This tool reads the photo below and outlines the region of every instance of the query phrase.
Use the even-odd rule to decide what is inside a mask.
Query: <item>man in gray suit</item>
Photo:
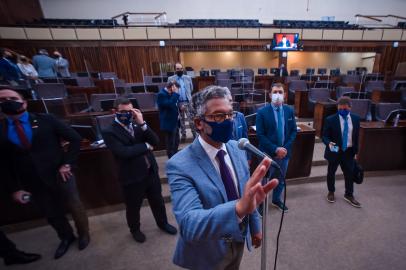
[[[168,81],[176,81],[180,85],[179,92],[180,97],[178,103],[180,114],[180,120],[181,136],[182,134],[181,140],[184,142],[186,138],[186,127],[185,122],[187,117],[194,139],[196,136],[196,134],[191,115],[191,110],[190,105],[191,99],[191,95],[193,91],[193,86],[191,77],[185,74],[184,73],[183,67],[181,63],[175,63],[175,70],[176,74],[168,78]]]
[[[68,78],[71,77],[69,70],[69,63],[67,59],[63,58],[60,52],[58,51],[54,51],[54,53],[53,53],[56,60],[56,70],[59,76],[64,78]]]
[[[38,77],[43,78],[52,78],[57,76],[55,68],[56,68],[55,63],[56,65],[55,60],[48,56],[48,52],[44,49],[40,49],[37,55],[35,55],[32,59],[33,64],[38,73]]]

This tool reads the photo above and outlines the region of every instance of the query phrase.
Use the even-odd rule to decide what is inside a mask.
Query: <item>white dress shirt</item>
[[[209,157],[216,170],[220,176],[221,179],[221,177],[219,165],[219,162],[216,156],[219,150],[224,150],[226,153],[224,157],[226,165],[227,165],[231,173],[236,190],[238,196],[240,196],[238,187],[239,187],[235,171],[231,160],[226,147],[223,143],[221,149],[218,149],[214,147],[206,142],[204,140],[201,136],[198,136],[198,139],[201,145]]]
[[[22,73],[26,76],[31,77],[38,77],[38,74],[36,70],[33,65],[28,63],[29,64],[18,63],[17,65]]]
[[[348,126],[348,135],[347,144],[347,148],[352,147],[352,135],[353,129],[352,120],[350,114],[350,112],[347,116]],[[342,135],[343,137],[344,127],[344,118],[340,115],[339,114],[340,126]],[[340,147],[342,147],[341,145]]]

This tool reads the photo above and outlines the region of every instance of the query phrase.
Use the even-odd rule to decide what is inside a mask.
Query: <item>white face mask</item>
[[[284,100],[284,98],[283,94],[275,93],[273,94],[272,95],[272,103],[277,104],[282,104]]]

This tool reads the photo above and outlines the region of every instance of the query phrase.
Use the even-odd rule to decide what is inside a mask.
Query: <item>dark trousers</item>
[[[329,192],[335,192],[335,174],[339,164],[344,174],[345,182],[345,195],[352,196],[353,194],[353,188],[352,173],[354,166],[354,155],[352,149],[348,148],[345,152],[340,151],[337,155],[337,159],[328,160],[327,184]]]
[[[164,226],[167,222],[167,218],[165,206],[164,201],[162,195],[162,190],[160,180],[158,174],[151,169],[149,175],[144,179],[140,182],[130,184],[123,187],[123,193],[126,206],[126,216],[128,225],[132,233],[138,231],[140,228],[140,210],[144,197],[147,198],[150,206],[157,225],[160,227]]]
[[[68,181],[64,182],[60,179],[58,179],[58,189],[62,199],[65,207],[71,215],[76,227],[77,233],[79,236],[89,235],[89,226],[88,219],[85,208],[83,204],[80,199],[77,187],[76,180],[74,174]]]
[[[6,237],[6,236],[1,230],[0,232],[0,257],[4,257],[13,252],[16,250],[16,247],[14,243]]]
[[[47,219],[48,223],[54,228],[61,240],[73,237],[73,230],[65,215],[67,209],[71,213],[79,236],[87,235],[89,230],[87,216],[84,207],[80,200],[76,184],[75,177],[72,177],[65,182],[58,176],[56,185],[49,186],[42,183],[42,181],[38,180],[31,184],[29,190],[32,193],[34,202],[42,213]]]
[[[179,127],[178,127],[173,131],[164,131],[165,136],[166,148],[168,159],[172,157],[173,155],[177,153],[179,145],[180,136],[179,135]]]

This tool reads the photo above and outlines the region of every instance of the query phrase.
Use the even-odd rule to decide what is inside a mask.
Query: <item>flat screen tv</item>
[[[292,51],[298,50],[299,33],[274,33],[274,37],[272,43],[272,49],[274,50],[285,51],[289,51],[294,50]]]

